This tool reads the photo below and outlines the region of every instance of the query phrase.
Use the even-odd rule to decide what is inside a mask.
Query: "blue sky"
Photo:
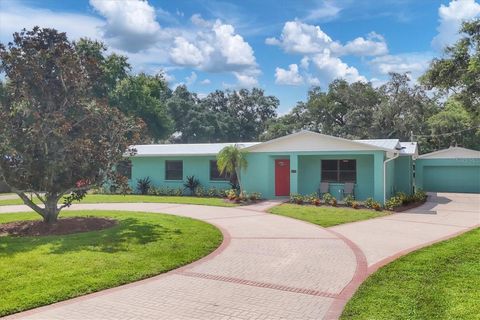
[[[42,27],[54,27],[67,33],[72,40],[84,36],[101,40],[107,44],[111,50],[128,56],[135,72],[157,73],[163,70],[172,88],[183,82],[192,90],[204,96],[215,89],[261,87],[269,94],[275,95],[281,100],[280,113],[288,112],[298,100],[305,100],[308,89],[315,84],[325,87],[335,78],[343,78],[349,81],[370,81],[375,85],[380,85],[387,79],[389,71],[410,72],[413,80],[422,74],[432,58],[441,56],[441,48],[458,40],[457,30],[462,20],[480,17],[480,4],[478,0],[386,0],[380,1],[356,0],[343,0],[289,1],[285,0],[241,1],[89,0],[52,1],[0,0],[0,42],[10,42],[12,32],[38,25]]]

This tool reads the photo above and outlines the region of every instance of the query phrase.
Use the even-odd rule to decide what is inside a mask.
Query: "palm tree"
[[[225,173],[231,176],[236,175],[240,188],[240,192],[244,191],[243,190],[241,179],[241,170],[247,168],[248,164],[246,157],[247,152],[242,150],[238,145],[234,145],[225,147],[221,150],[217,156],[217,166],[220,173],[223,174]]]

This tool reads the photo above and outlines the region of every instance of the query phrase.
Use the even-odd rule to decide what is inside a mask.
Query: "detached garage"
[[[480,193],[480,151],[472,150],[459,147],[450,147],[450,148],[437,151],[419,156],[415,163],[415,183],[417,188],[425,191],[436,192]]]

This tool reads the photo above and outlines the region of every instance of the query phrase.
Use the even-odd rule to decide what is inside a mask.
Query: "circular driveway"
[[[381,266],[402,255],[424,246],[456,235],[478,226],[480,222],[480,195],[432,194],[426,204],[409,212],[348,224],[326,229],[301,221],[263,212],[269,205],[230,208],[189,205],[149,203],[109,204],[80,204],[72,206],[69,210],[122,210],[166,213],[204,220],[220,228],[224,236],[223,244],[210,255],[189,265],[152,278],[13,315],[7,318],[26,319],[337,319],[346,302],[365,278]],[[26,211],[26,206],[0,206],[0,213]]]

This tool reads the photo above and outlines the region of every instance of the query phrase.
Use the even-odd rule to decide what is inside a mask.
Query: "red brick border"
[[[400,251],[395,254],[383,259],[368,267],[364,272],[356,273],[352,280],[342,291],[332,304],[327,312],[326,316],[323,318],[326,320],[335,319],[339,319],[347,302],[354,294],[360,285],[362,283],[372,274],[380,268],[397,259],[412,252],[431,245],[453,238],[462,234],[480,227],[480,223],[476,225],[459,231],[449,235]],[[329,230],[335,233],[335,231]]]
[[[328,292],[320,291],[312,289],[292,287],[284,285],[278,284],[261,282],[250,280],[238,278],[216,275],[200,273],[184,271],[177,274],[185,276],[207,279],[238,284],[271,289],[290,292],[324,297],[333,298],[337,297],[337,294]]]

